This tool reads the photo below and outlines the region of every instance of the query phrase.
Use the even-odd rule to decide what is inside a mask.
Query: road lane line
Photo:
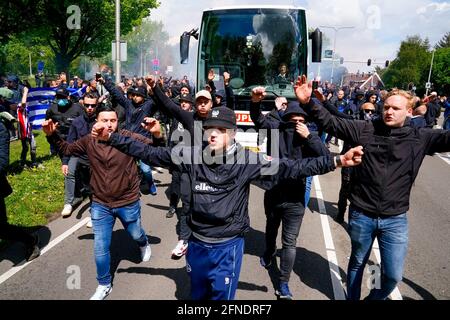
[[[314,186],[319,207],[320,216],[321,222],[325,243],[330,272],[335,300],[346,300],[346,297],[342,280],[339,269],[336,252],[326,209],[325,204],[323,199],[323,195],[319,179],[316,175],[314,178]]]
[[[12,267],[12,268],[0,276],[0,285],[6,281],[20,271],[38,259],[40,259],[46,253],[78,230],[85,225],[89,221],[90,217],[87,217],[65,232],[56,238],[41,250],[41,254],[38,258],[19,266]]]
[[[446,163],[450,165],[450,153],[444,153],[440,154],[437,154],[439,158],[440,158],[446,162]]]
[[[379,244],[377,239],[375,239],[372,249],[373,252],[376,258],[378,265],[381,265],[381,256],[379,248]],[[390,296],[392,300],[403,300],[402,296],[397,286],[391,294]]]

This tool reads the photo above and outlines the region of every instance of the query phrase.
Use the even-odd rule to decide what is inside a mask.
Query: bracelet
[[[338,167],[342,167],[342,164],[341,157],[342,156],[338,155],[334,157],[335,166]]]

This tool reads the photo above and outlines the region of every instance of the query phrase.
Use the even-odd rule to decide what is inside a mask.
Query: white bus
[[[189,37],[194,36],[198,41],[197,73],[196,90],[202,90],[207,83],[207,76],[210,69],[215,71],[217,88],[223,86],[222,76],[225,71],[229,72],[232,78],[230,85],[233,90],[235,98],[235,111],[237,118],[238,127],[245,132],[238,132],[237,139],[244,146],[254,148],[258,146],[257,133],[248,132],[254,125],[249,116],[251,89],[257,86],[265,87],[268,95],[263,104],[263,112],[267,112],[273,109],[276,97],[283,96],[290,100],[295,99],[293,84],[298,75],[307,74],[309,37],[312,41],[312,62],[320,62],[321,57],[322,35],[318,29],[309,35],[307,27],[305,9],[292,6],[234,6],[208,9],[203,12],[200,33],[198,29],[186,32],[181,36],[180,49],[181,63],[185,63],[188,59],[189,49]],[[280,81],[279,72],[282,65],[286,66],[288,72],[286,80]]]

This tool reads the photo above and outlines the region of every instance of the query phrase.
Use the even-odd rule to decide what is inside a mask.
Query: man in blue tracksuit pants
[[[226,107],[218,107],[211,110],[203,124],[208,143],[203,149],[199,146],[181,146],[179,150],[167,148],[156,148],[115,133],[109,134],[100,123],[95,125],[92,132],[94,137],[104,141],[123,152],[148,162],[152,165],[169,167],[176,165],[186,172],[190,180],[191,194],[188,222],[192,230],[187,253],[187,270],[191,279],[191,299],[233,300],[237,288],[244,250],[244,235],[249,229],[248,201],[251,182],[258,179],[265,186],[269,188],[282,179],[300,180],[307,176],[323,174],[333,170],[338,166],[352,166],[361,163],[362,148],[354,148],[344,156],[333,157],[329,154],[321,157],[298,160],[284,159],[274,159],[254,153],[244,148],[234,140],[236,132],[236,118],[234,112]],[[264,88],[254,88],[252,93],[254,101],[264,97]],[[147,130],[151,130],[160,124],[155,121],[147,125]]]

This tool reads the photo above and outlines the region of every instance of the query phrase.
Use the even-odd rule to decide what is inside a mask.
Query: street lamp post
[[[431,63],[430,68],[428,80],[426,91],[426,96],[428,96],[429,91],[431,87],[431,78],[433,66],[435,53],[435,50],[433,50]]]
[[[334,76],[334,70],[335,54],[337,38],[338,31],[342,29],[351,29],[355,27],[353,26],[345,26],[341,27],[333,26],[319,26],[322,28],[327,28],[332,29],[335,31],[335,35],[333,48],[332,63],[331,80],[331,84],[333,84]]]
[[[120,0],[116,0],[115,3],[115,10],[116,8],[115,15],[115,19],[116,43],[115,50],[116,48],[116,58],[115,65],[116,83],[120,83],[121,79],[121,65],[120,58],[121,60],[120,53],[120,44],[121,46],[120,39]]]

